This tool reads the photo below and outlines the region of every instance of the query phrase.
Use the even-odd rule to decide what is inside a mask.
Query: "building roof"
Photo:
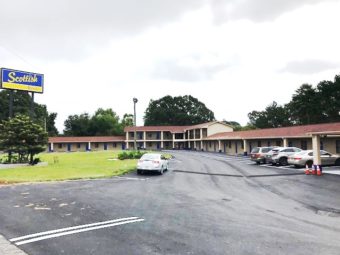
[[[187,130],[198,129],[203,128],[207,128],[211,125],[217,123],[218,123],[231,127],[231,126],[221,122],[216,121],[213,121],[209,122],[196,125],[186,126],[142,126],[132,127],[134,126],[124,128],[124,132],[133,132],[136,128],[136,131],[142,132],[145,131],[168,131],[172,133],[183,133]]]
[[[86,136],[82,137],[49,137],[49,143],[79,143],[84,142],[82,143],[93,142],[124,142],[125,138],[125,136]]]
[[[287,127],[277,128],[259,129],[255,130],[241,131],[227,132],[215,134],[206,138],[210,140],[229,139],[248,139],[271,138],[284,138],[305,137],[309,137],[313,133],[323,132],[321,134],[327,134],[327,133],[331,134],[340,131],[340,122],[332,123],[318,124],[298,126]]]
[[[135,130],[140,132],[147,131],[168,131],[172,133],[184,133],[185,131],[189,126],[139,126],[135,127],[131,126],[132,127],[126,127],[124,128],[124,132],[132,132]]]
[[[233,128],[233,127],[229,125],[222,122],[216,121],[212,121],[210,122],[204,123],[196,125],[189,126],[185,129],[187,130],[196,129],[204,128],[208,128],[211,125],[218,123],[229,127]]]

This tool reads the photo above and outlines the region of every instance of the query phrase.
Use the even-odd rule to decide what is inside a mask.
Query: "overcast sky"
[[[37,102],[46,104],[49,111],[58,112],[57,127],[62,132],[64,120],[71,114],[92,113],[99,107],[111,108],[121,116],[125,113],[133,113],[133,96],[139,99],[137,106],[138,125],[142,125],[144,112],[150,100],[167,95],[177,96],[190,94],[206,104],[215,114],[216,119],[234,120],[244,125],[248,122],[247,113],[253,110],[262,110],[274,100],[281,104],[287,103],[296,89],[303,83],[317,84],[320,80],[332,80],[336,74],[340,74],[340,36],[339,32],[340,16],[340,0],[95,0],[61,0],[55,1],[33,0],[0,0],[0,66],[45,74],[45,94],[35,96]]]

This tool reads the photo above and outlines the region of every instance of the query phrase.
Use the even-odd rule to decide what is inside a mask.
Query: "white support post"
[[[247,156],[248,154],[248,141],[244,139],[243,142],[243,146],[244,156]]]
[[[196,151],[196,131],[194,128],[193,132],[194,144],[194,148]]]
[[[219,152],[223,151],[221,149],[221,140],[218,140],[218,148]]]
[[[288,139],[287,138],[283,138],[283,147],[288,147]]]
[[[175,149],[175,133],[173,133],[172,136],[172,148]]]
[[[163,139],[164,141],[163,136],[163,131],[161,131],[161,149],[165,148],[164,147],[164,144]]]
[[[128,151],[129,147],[129,132],[126,132],[126,148]]]
[[[91,142],[88,142],[88,150],[91,151]]]
[[[318,135],[312,135],[312,139],[313,155],[313,161],[314,165],[316,165],[320,166],[321,164],[320,147],[320,136]]]
[[[143,148],[146,149],[146,131],[144,131],[143,134]]]

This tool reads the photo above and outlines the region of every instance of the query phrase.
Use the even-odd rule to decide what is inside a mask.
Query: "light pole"
[[[135,126],[134,131],[134,147],[135,151],[137,149],[136,138],[136,125],[137,127],[136,122],[136,104],[138,101],[138,99],[137,98],[133,98],[134,106],[134,128]]]

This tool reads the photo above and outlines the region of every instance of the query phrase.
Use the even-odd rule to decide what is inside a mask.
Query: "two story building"
[[[317,146],[332,153],[340,154],[340,123],[330,123],[309,125],[277,128],[261,129],[245,131],[233,131],[232,127],[222,122],[215,121],[191,126],[150,126],[128,127],[124,128],[125,136],[89,137],[49,137],[49,151],[79,151],[102,150],[126,150],[134,149],[134,142],[136,141],[136,147],[149,150],[177,149],[200,150],[214,152],[221,152],[232,155],[242,155],[250,153],[253,147],[270,146],[291,146],[298,147],[302,149],[312,149],[314,138]]]

